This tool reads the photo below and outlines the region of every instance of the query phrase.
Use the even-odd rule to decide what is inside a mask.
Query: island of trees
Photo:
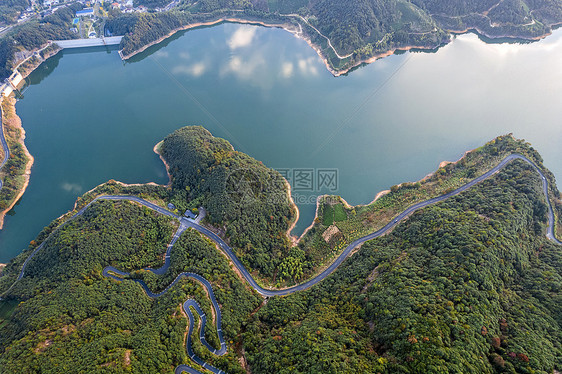
[[[59,373],[64,371],[98,373],[172,373],[178,364],[189,364],[203,371],[186,356],[185,339],[187,321],[180,308],[185,299],[195,298],[208,316],[214,315],[206,292],[197,282],[184,278],[162,296],[151,300],[133,280],[114,281],[102,275],[105,266],[114,266],[147,283],[152,291],[163,290],[180,272],[191,271],[210,280],[221,309],[228,354],[218,357],[207,352],[197,338],[192,345],[197,355],[226,373],[366,373],[441,373],[460,372],[503,373],[550,373],[562,370],[562,253],[559,246],[545,237],[547,207],[540,176],[525,162],[516,160],[489,179],[452,198],[414,213],[387,235],[365,243],[331,275],[312,288],[284,297],[261,298],[241,277],[216,245],[195,230],[187,229],[172,249],[170,269],[161,276],[140,269],[160,266],[178,222],[130,201],[97,201],[91,204],[82,215],[69,221],[71,215],[102,194],[131,194],[181,213],[203,207],[208,212],[201,223],[224,238],[261,283],[282,286],[305,280],[341,251],[342,245],[388,222],[405,207],[458,186],[490,169],[508,154],[521,152],[538,165],[550,182],[549,196],[558,218],[562,210],[553,175],[544,168],[539,154],[529,144],[504,135],[469,153],[458,162],[445,165],[420,182],[393,186],[388,194],[369,205],[352,207],[338,196],[321,200],[314,225],[295,246],[286,234],[296,214],[283,179],[275,172],[200,127],[185,127],[168,136],[158,147],[171,175],[170,185],[124,185],[113,180],[80,197],[73,211],[49,224],[30,245],[29,249],[6,265],[0,279],[0,373]],[[43,242],[43,246],[27,264],[24,278],[13,284],[25,259]],[[206,328],[205,335],[210,345],[219,346],[215,328]]]

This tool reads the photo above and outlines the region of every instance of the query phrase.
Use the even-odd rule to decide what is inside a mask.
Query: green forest
[[[549,373],[562,367],[562,251],[544,237],[545,203],[540,192],[540,179],[526,164],[514,162],[495,178],[445,202],[416,213],[391,234],[367,243],[334,274],[316,287],[305,292],[274,300],[254,315],[245,336],[248,359],[253,373],[301,373],[320,372],[343,373],[383,372],[394,373]]]
[[[318,47],[334,73],[345,71],[373,57],[392,51],[411,48],[434,49],[451,41],[451,33],[462,33],[472,29],[489,38],[537,39],[549,34],[555,26],[562,22],[562,5],[558,0],[453,1],[431,0],[356,0],[348,2],[333,0],[182,0],[172,10],[163,12],[155,8],[168,4],[161,0],[135,0],[135,6],[145,5],[150,12],[126,14],[113,9],[105,20],[105,29],[115,35],[124,35],[120,47],[124,57],[128,58],[146,47],[189,25],[229,18],[266,23],[301,31]],[[45,44],[47,40],[70,39],[78,36],[70,30],[72,17],[82,5],[74,3],[59,9],[53,14],[16,26],[0,39],[0,76],[4,78],[9,76],[14,65],[15,52],[24,50],[31,51]],[[10,23],[28,3],[23,0],[0,0],[0,22]]]
[[[0,0],[0,25],[7,25],[11,24],[16,23],[19,16],[25,9],[31,5],[31,2],[28,0]]]
[[[197,231],[186,229],[172,249],[170,267],[162,276],[140,269],[162,267],[164,253],[179,223],[137,203],[97,200],[75,219],[63,216],[44,229],[26,251],[8,263],[0,277],[0,373],[173,373],[177,365],[184,364],[203,370],[186,356],[185,345],[186,320],[180,305],[190,297],[198,301],[206,315],[215,317],[208,296],[200,283],[184,278],[162,296],[151,300],[134,280],[142,279],[154,293],[163,290],[183,271],[197,273],[210,281],[220,306],[228,354],[218,357],[210,354],[196,338],[192,348],[208,363],[228,373],[543,373],[562,371],[562,250],[545,236],[547,207],[540,177],[526,162],[515,160],[491,178],[443,202],[417,211],[387,235],[366,242],[331,275],[308,290],[283,297],[262,298],[250,287],[216,245]],[[421,183],[395,186],[379,206],[351,207],[338,197],[325,200],[319,207],[319,215],[308,241],[291,248],[285,233],[294,215],[283,179],[275,172],[198,126],[178,129],[157,146],[171,173],[171,186],[143,185],[127,186],[111,181],[84,195],[76,204],[79,210],[100,194],[134,194],[162,206],[173,203],[178,213],[203,206],[208,212],[203,224],[228,240],[249,269],[264,277],[285,277],[288,281],[305,280],[321,265],[314,242],[330,227],[341,227],[340,235],[332,233],[327,246],[351,240],[345,224],[372,230],[393,218],[388,215],[420,198],[428,198],[482,173],[507,155],[517,151],[533,159],[551,181],[550,199],[557,204],[560,196],[551,173],[543,167],[540,155],[527,143],[504,135],[467,154],[460,162],[444,166]],[[107,265],[132,273],[120,283],[102,275],[102,271]],[[24,261],[41,242],[43,246],[27,264],[25,276],[6,293],[17,276]],[[218,348],[217,330],[213,325],[204,331],[207,342]]]
[[[334,0],[183,0],[176,9],[168,15],[157,13],[153,15],[126,15],[114,18],[111,23],[116,31],[124,27],[128,30],[121,44],[124,54],[128,55],[157,40],[174,30],[189,24],[228,17],[254,21],[260,21],[302,30],[320,49],[335,72],[348,69],[369,58],[398,49],[412,48],[433,49],[449,42],[451,33],[462,33],[468,30],[475,30],[489,38],[508,37],[515,39],[535,39],[549,34],[555,26],[562,22],[562,4],[556,0],[535,1],[531,0],[480,1],[404,0],[356,0],[349,2]],[[162,2],[151,0],[138,0],[137,4],[150,7],[163,6]]]
[[[77,38],[78,36],[70,30],[70,26],[77,10],[82,9],[82,5],[78,3],[74,3],[59,9],[53,13],[37,20],[30,21],[22,25],[16,26],[7,32],[0,40],[0,79],[2,80],[10,76],[17,62],[15,58],[16,52],[23,51],[32,51],[45,45],[50,40],[61,40]]]
[[[172,179],[172,191],[171,202],[182,211],[203,206],[207,211],[207,222],[219,232],[223,232],[226,239],[237,250],[237,254],[241,261],[250,268],[259,271],[263,277],[272,277],[279,263],[288,250],[289,242],[286,233],[296,212],[289,199],[286,182],[277,171],[266,167],[260,162],[234,149],[227,141],[214,137],[202,127],[194,126],[180,129],[165,138],[158,149],[167,162]]]

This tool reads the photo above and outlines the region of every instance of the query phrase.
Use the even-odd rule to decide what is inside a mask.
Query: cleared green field
[[[334,205],[327,204],[324,206],[323,219],[323,224],[326,226],[330,226],[335,222],[339,222],[344,221],[348,218],[345,210],[342,203]]]
[[[338,222],[343,221],[345,221],[347,218],[347,214],[343,206],[343,204],[339,203],[341,204],[338,204],[333,207],[334,211],[334,221]]]

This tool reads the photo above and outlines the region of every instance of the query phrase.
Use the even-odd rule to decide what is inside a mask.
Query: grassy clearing
[[[342,203],[338,204],[337,204],[333,207],[334,213],[334,221],[339,222],[345,221],[347,219],[347,215],[346,211],[345,211]]]

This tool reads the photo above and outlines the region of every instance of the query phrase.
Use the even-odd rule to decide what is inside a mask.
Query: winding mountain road
[[[315,277],[301,284],[283,289],[266,289],[258,285],[256,281],[242,264],[233,251],[218,235],[194,221],[185,217],[181,217],[164,208],[140,198],[132,196],[121,195],[99,196],[80,210],[69,219],[52,232],[55,232],[66,224],[82,214],[90,205],[99,200],[112,200],[117,201],[126,200],[136,202],[169,217],[179,220],[180,225],[167,248],[164,264],[160,269],[146,269],[158,275],[164,274],[170,266],[170,254],[174,245],[182,233],[189,228],[193,228],[216,243],[230,259],[245,279],[257,292],[266,297],[277,296],[282,296],[305,290],[320,282],[337,269],[350,255],[355,248],[369,240],[379,237],[387,233],[413,213],[418,210],[443,201],[462,192],[491,177],[515,159],[527,162],[541,177],[543,190],[548,208],[546,237],[558,244],[562,245],[561,241],[556,239],[554,231],[555,221],[554,212],[548,194],[548,180],[539,167],[525,156],[518,154],[511,154],[503,159],[499,164],[485,173],[462,186],[452,191],[440,196],[412,205],[399,214],[389,223],[377,231],[356,240],[349,244],[331,265]],[[139,283],[149,297],[155,298],[164,294],[183,277],[193,278],[204,286],[208,293],[217,317],[216,323],[221,347],[217,350],[208,344],[204,337],[204,331],[206,324],[206,317],[196,300],[189,299],[183,304],[183,308],[189,319],[189,330],[187,336],[186,350],[190,358],[206,369],[218,374],[223,372],[205,362],[194,354],[191,343],[195,320],[191,308],[195,310],[201,319],[200,340],[209,351],[217,355],[225,355],[227,348],[221,331],[221,313],[210,283],[204,278],[197,274],[185,272],[178,275],[171,284],[159,293],[153,293],[143,281],[136,279],[131,280]],[[108,265],[103,271],[103,275],[122,282],[129,274]],[[16,281],[4,294],[8,293],[18,280],[24,277],[26,265],[48,240],[44,240],[31,254],[24,263]],[[201,372],[186,365],[180,365],[175,369],[175,374],[180,374],[185,371],[191,374],[201,374]]]

